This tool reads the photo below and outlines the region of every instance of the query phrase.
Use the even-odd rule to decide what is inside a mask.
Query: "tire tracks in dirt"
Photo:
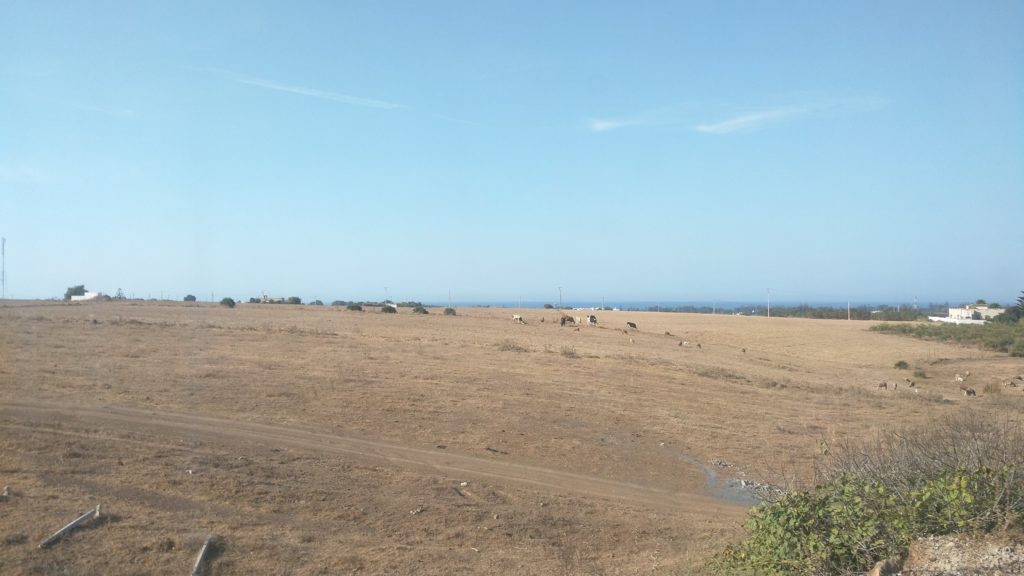
[[[482,478],[566,494],[589,496],[669,511],[703,515],[737,514],[745,510],[745,506],[703,494],[679,492],[560,470],[513,462],[413,447],[379,441],[203,415],[114,406],[23,401],[19,400],[0,404],[0,415],[15,420],[47,419],[79,420],[90,426],[110,425],[122,430],[126,427],[192,439],[224,443],[244,441],[274,447],[285,447],[318,454],[335,454],[374,460],[384,460],[399,468],[428,470],[447,476]]]

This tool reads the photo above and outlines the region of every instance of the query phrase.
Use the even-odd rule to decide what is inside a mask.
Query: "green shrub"
[[[994,320],[981,325],[960,325],[944,323],[885,323],[872,326],[870,330],[887,333],[910,336],[922,339],[947,342],[997,351],[1014,355],[1024,355],[1024,322],[1017,321],[1009,322],[999,322]]]
[[[302,303],[302,301],[300,297],[292,296],[293,297],[288,297],[286,301],[289,304],[298,305]]]
[[[911,541],[922,536],[969,532],[985,532],[1019,524],[1024,513],[1024,435],[1018,425],[994,423],[980,414],[966,413],[921,429],[886,433],[866,444],[842,446],[821,471],[823,483],[810,490],[792,492],[753,510],[747,524],[749,536],[744,542],[729,547],[713,559],[710,567],[720,574],[833,574],[864,573],[878,560],[902,554]]]
[[[927,374],[925,370],[920,368],[916,368],[913,373],[914,377],[922,379],[926,379],[928,378]]]
[[[898,360],[893,366],[897,369],[903,369],[901,370],[909,369],[909,365],[906,361],[902,360]]]
[[[545,303],[543,306],[544,309],[553,309],[554,307],[553,305],[549,303]]]
[[[454,316],[456,315],[456,311],[454,308],[448,307],[444,309],[444,315],[449,316]]]
[[[220,302],[220,304],[229,308],[234,308],[236,304],[235,300],[234,299],[229,297],[224,297]]]
[[[309,305],[318,306],[323,306],[323,302],[321,300],[317,299],[309,303]]]
[[[189,294],[184,297],[183,301],[186,302],[196,302],[197,300],[196,296],[192,295],[193,294]]]
[[[413,313],[418,314],[423,314],[425,315],[429,313],[427,309],[425,307],[421,306],[415,306],[412,311]]]
[[[382,306],[381,311],[383,313],[389,314],[393,314],[397,313],[397,309],[394,307],[390,305],[386,305]]]
[[[363,310],[362,306],[358,304],[353,303],[348,305],[347,304],[346,309],[350,311],[355,311],[362,312]]]
[[[336,300],[331,303],[331,306],[345,306],[349,303],[348,302],[341,300]]]

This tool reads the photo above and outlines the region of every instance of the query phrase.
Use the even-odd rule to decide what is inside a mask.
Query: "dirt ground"
[[[11,488],[0,504],[0,574],[181,574],[189,570],[206,535],[218,536],[206,574],[688,574],[699,570],[709,555],[737,537],[749,504],[721,486],[728,478],[779,483],[810,481],[822,445],[971,408],[1014,419],[1024,407],[1024,389],[1002,385],[1024,371],[1024,359],[868,331],[869,322],[598,311],[599,326],[559,327],[559,311],[465,308],[458,315],[356,312],[330,307],[243,304],[235,308],[162,302],[3,302],[0,309],[0,484]],[[47,549],[37,547],[50,533],[99,503],[103,515]],[[977,397],[963,397],[953,374],[969,371]]]

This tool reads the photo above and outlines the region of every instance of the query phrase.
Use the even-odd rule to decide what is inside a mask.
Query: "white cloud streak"
[[[267,79],[245,75],[230,71],[216,68],[205,68],[206,71],[213,72],[239,83],[260,88],[314,98],[322,99],[348,105],[378,109],[395,109],[406,108],[402,104],[337,92],[324,90],[302,86],[287,84]]]
[[[718,135],[758,129],[766,124],[807,113],[807,109],[797,108],[783,108],[751,113],[733,117],[723,121],[709,124],[700,124],[693,128],[699,132]]]
[[[645,123],[638,120],[603,118],[592,118],[587,121],[588,128],[593,132],[606,132],[632,126],[636,126]]]

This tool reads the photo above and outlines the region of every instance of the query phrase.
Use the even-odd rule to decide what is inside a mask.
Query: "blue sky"
[[[1012,300],[1024,287],[1024,8],[1022,2],[142,2],[0,2],[0,234],[7,238],[8,295],[25,298],[59,297],[70,284],[145,297],[292,295],[310,299],[380,299],[385,285],[395,299],[459,300],[555,300],[561,285],[568,300],[760,300],[769,288],[778,301]]]

